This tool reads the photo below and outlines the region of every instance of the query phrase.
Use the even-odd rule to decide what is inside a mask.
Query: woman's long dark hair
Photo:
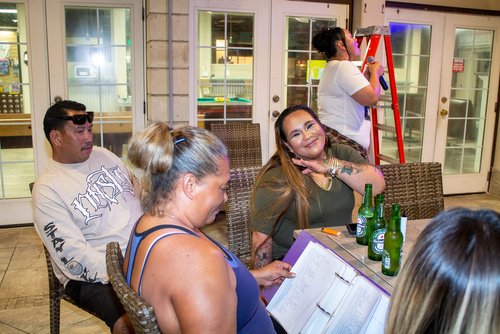
[[[262,168],[257,177],[256,183],[257,185],[265,173],[274,168],[281,168],[283,176],[279,181],[279,186],[274,189],[268,189],[279,194],[279,199],[275,206],[283,208],[274,223],[272,236],[277,229],[278,224],[292,205],[295,207],[297,218],[297,229],[309,228],[309,216],[310,198],[311,192],[307,182],[310,177],[303,174],[297,165],[293,164],[292,159],[296,157],[288,148],[286,135],[283,129],[283,124],[286,118],[297,111],[302,110],[310,114],[324,131],[324,127],[318,117],[312,109],[305,105],[295,105],[287,108],[280,114],[274,125],[274,129],[277,151]],[[325,153],[330,146],[330,139],[325,134]],[[253,196],[255,193],[255,188],[252,195],[252,204],[254,200]]]

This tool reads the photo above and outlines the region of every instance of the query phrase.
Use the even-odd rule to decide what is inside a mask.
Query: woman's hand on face
[[[275,284],[281,284],[285,278],[291,278],[295,277],[295,273],[290,272],[292,266],[286,262],[275,260],[275,261],[259,269],[254,270],[250,271],[257,281],[259,286],[269,286]]]
[[[327,172],[328,170],[328,159],[325,163],[325,161],[311,160],[298,159],[292,158],[292,162],[296,165],[298,166],[305,167],[305,169],[301,171],[304,174],[309,174],[314,172],[323,174]]]

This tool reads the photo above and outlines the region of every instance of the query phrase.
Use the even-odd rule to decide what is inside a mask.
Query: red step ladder
[[[394,126],[387,125],[378,123],[377,106],[371,106],[371,115],[373,130],[373,146],[375,165],[380,165],[381,160],[391,163],[405,163],[405,159],[403,143],[402,132],[396,82],[394,72],[394,66],[392,54],[392,49],[390,41],[390,34],[388,26],[369,26],[371,27],[356,29],[355,34],[359,47],[366,36],[367,47],[364,59],[362,63],[361,70],[363,72],[365,68],[366,62],[369,57],[375,57],[382,35],[384,39],[385,50],[387,61],[387,71],[389,75],[389,84],[391,96],[391,107],[393,111],[394,119]],[[399,161],[395,159],[380,153],[379,130],[383,131],[392,132],[396,134]]]

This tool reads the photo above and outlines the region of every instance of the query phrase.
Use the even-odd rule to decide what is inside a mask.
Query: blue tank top
[[[226,262],[230,265],[234,272],[237,282],[236,287],[237,301],[237,332],[242,334],[261,333],[275,333],[272,322],[259,298],[259,289],[256,281],[253,276],[237,257],[216,241],[207,236],[210,240],[220,248],[225,255]],[[126,276],[126,281],[130,285],[132,273],[132,269],[134,266],[137,249],[144,238],[150,234],[161,229],[172,228],[179,230],[179,232],[167,232],[159,236],[150,244],[143,262],[140,267],[141,271],[139,278],[138,290],[138,294],[141,295],[141,288],[143,272],[150,253],[156,242],[170,235],[183,234],[189,234],[199,238],[197,234],[190,230],[180,226],[166,224],[157,226],[138,234],[135,227],[127,247],[130,250]]]

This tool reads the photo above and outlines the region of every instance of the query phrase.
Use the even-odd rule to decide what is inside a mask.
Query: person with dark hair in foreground
[[[468,333],[483,334],[500,332],[500,214],[491,210],[473,210],[462,208],[456,208],[441,213],[434,217],[418,237],[400,272],[391,300],[386,333],[391,334],[404,333],[408,334],[425,333]]]

